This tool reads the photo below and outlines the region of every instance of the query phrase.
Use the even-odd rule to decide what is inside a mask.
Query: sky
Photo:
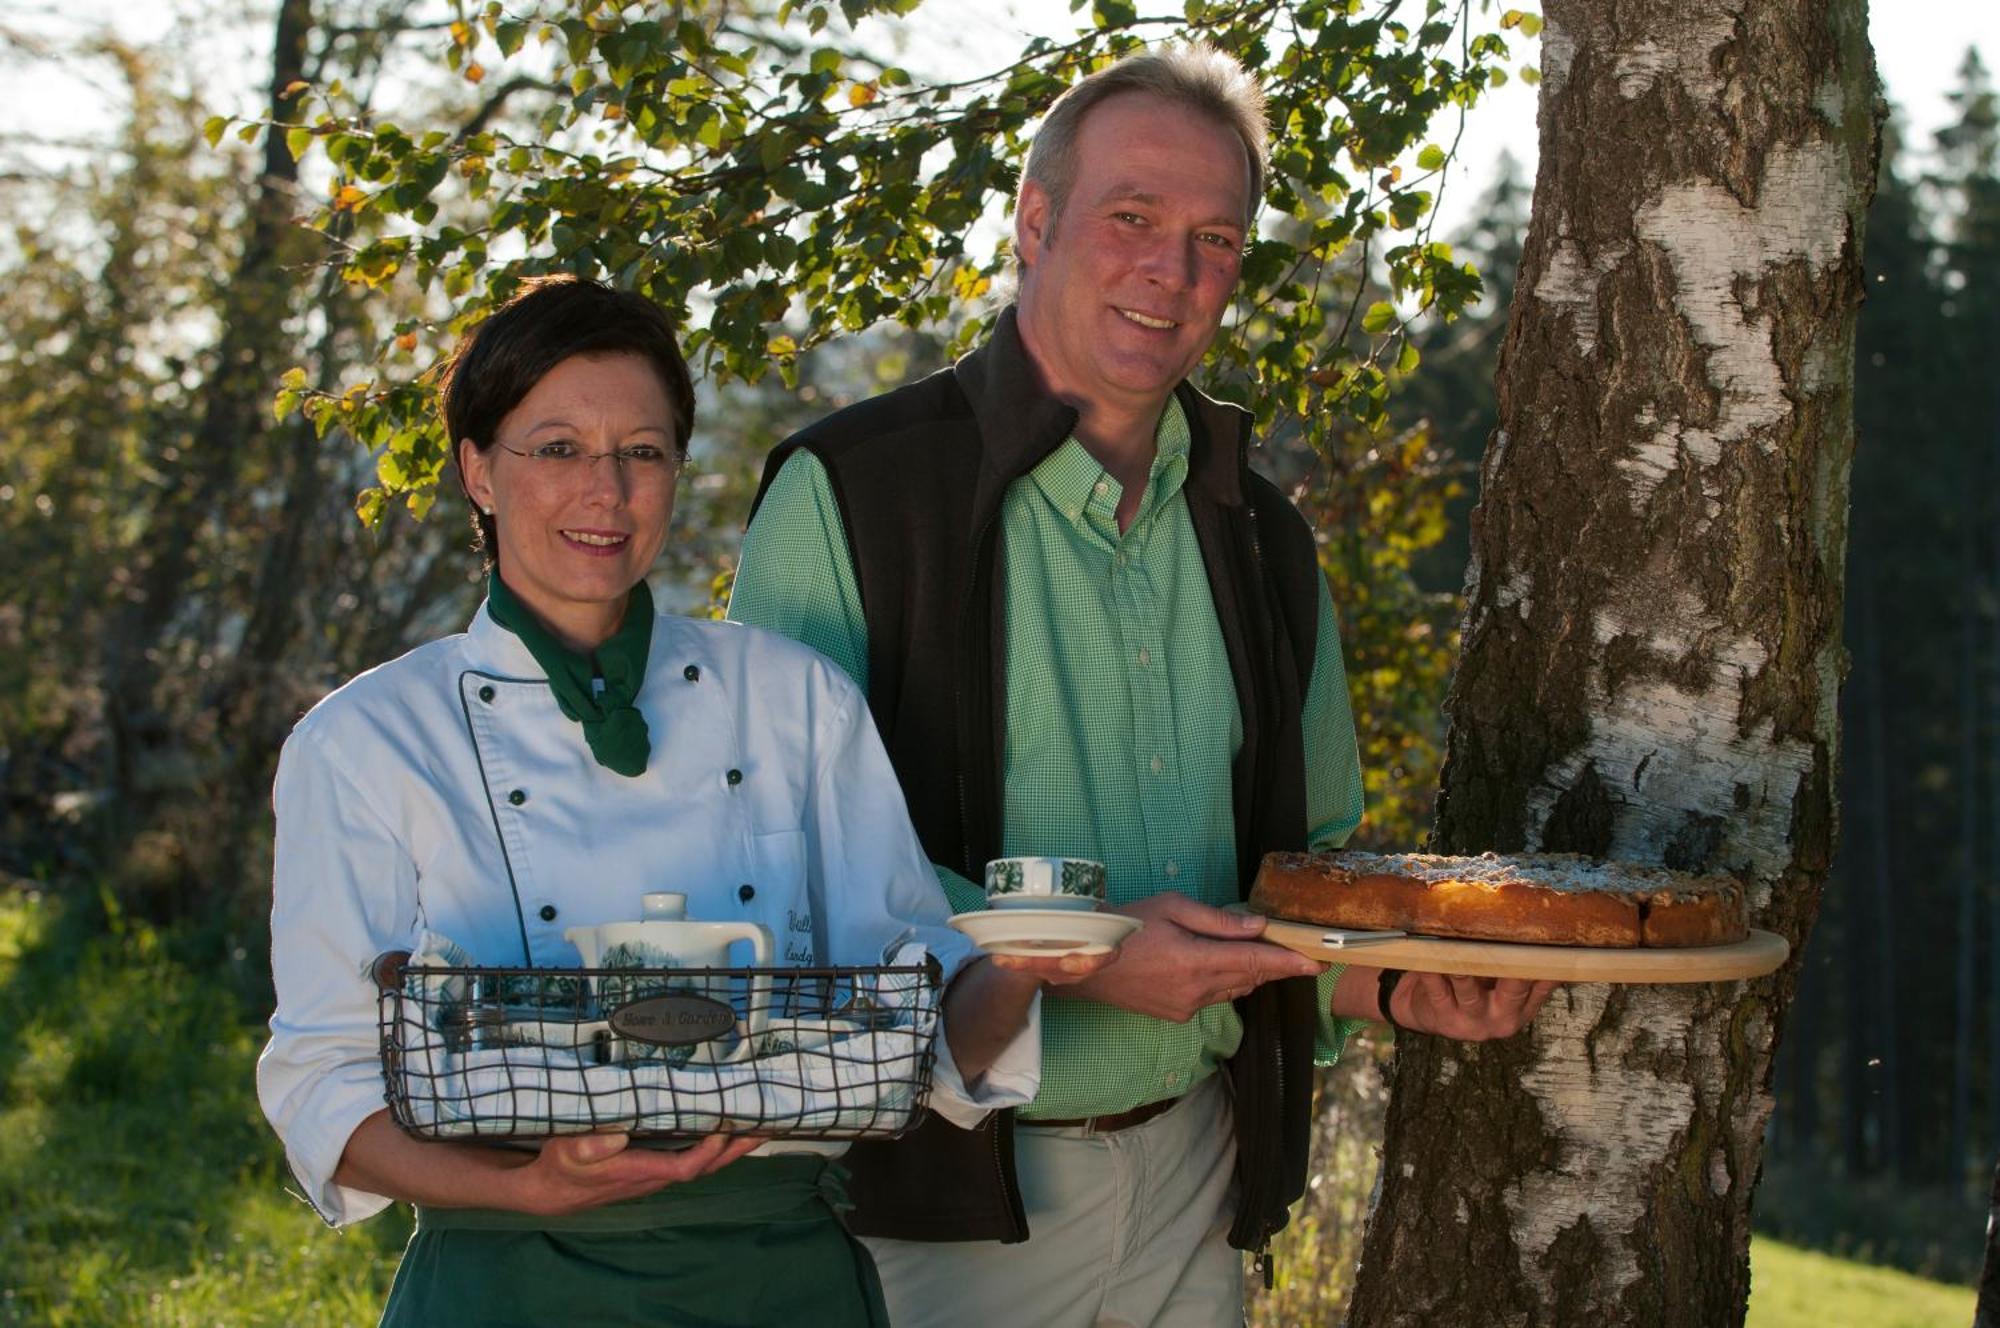
[[[1977,47],[1990,70],[2000,63],[2000,0],[1876,0],[1871,6],[1870,33],[1888,95],[1903,114],[1908,143],[1919,153],[1952,115],[1945,98],[1968,47]],[[1077,20],[1063,0],[928,0],[909,19],[868,21],[904,47],[903,61],[916,71],[983,69],[1019,49],[1031,34],[1067,34]],[[1516,77],[1488,95],[1468,117],[1462,144],[1439,195],[1436,234],[1447,236],[1462,231],[1502,152],[1511,153],[1531,179],[1535,156],[1535,87]],[[103,131],[116,121],[115,102],[50,63],[9,71],[3,100],[11,128],[62,142]],[[0,0],[0,29],[73,36],[112,23],[133,40],[156,39],[188,14],[215,13],[215,0],[153,0],[142,5],[103,0]],[[201,39],[201,67],[214,71],[213,94],[217,111],[253,111],[257,103],[256,80],[265,54],[265,23],[258,22],[230,31],[219,29]],[[1539,59],[1538,44],[1514,34],[1512,69]],[[236,0],[243,10],[262,12],[264,5]],[[1140,5],[1143,13],[1162,9],[1156,0]],[[1507,0],[1534,10],[1534,0]]]

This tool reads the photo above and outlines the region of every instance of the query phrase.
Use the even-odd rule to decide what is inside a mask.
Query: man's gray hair
[[[1244,224],[1248,230],[1262,198],[1267,146],[1266,99],[1260,83],[1235,58],[1203,42],[1184,47],[1167,47],[1136,53],[1084,78],[1056,100],[1034,138],[1022,179],[1038,183],[1050,197],[1052,223],[1061,215],[1075,182],[1075,141],[1086,114],[1106,99],[1124,93],[1144,93],[1201,114],[1234,132],[1245,148],[1249,187]]]

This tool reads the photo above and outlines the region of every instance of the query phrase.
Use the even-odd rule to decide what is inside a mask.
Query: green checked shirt
[[[1243,736],[1235,689],[1182,489],[1188,471],[1189,429],[1180,404],[1171,398],[1156,433],[1156,456],[1136,517],[1122,536],[1114,518],[1122,489],[1073,436],[1009,488],[1001,512],[1007,622],[1004,853],[1073,856],[1105,862],[1110,903],[1125,904],[1171,889],[1218,907],[1238,900],[1230,767]],[[866,622],[841,519],[821,462],[804,451],[789,459],[771,485],[743,544],[729,617],[786,634],[827,655],[867,689]],[[1186,1092],[1236,1050],[1243,1030],[1233,1007],[1219,1002],[1181,1025],[1052,991],[1043,1002],[1043,1082],[1023,1117],[1060,1119],[1111,1113]],[[1306,801],[1312,848],[1337,847],[1354,831],[1362,813],[1362,782],[1333,608],[1322,578],[1314,669],[1304,705]],[[1319,1057],[1331,1062],[1345,1039],[1348,1023],[1329,1014],[1336,967],[1321,977]],[[985,908],[983,888],[940,866],[939,876],[956,912]]]

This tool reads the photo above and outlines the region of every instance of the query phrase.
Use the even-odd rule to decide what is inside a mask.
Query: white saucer
[[[948,922],[987,953],[1046,958],[1067,953],[1088,954],[1105,953],[1142,926],[1139,920],[1122,914],[1065,910],[1013,908],[956,914]]]

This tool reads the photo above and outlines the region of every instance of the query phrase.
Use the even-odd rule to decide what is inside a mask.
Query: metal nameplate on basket
[[[731,1033],[736,1025],[736,1014],[729,1003],[690,993],[669,993],[632,1002],[611,1010],[607,1016],[612,1030],[624,1037],[654,1045],[679,1046],[711,1041]]]

